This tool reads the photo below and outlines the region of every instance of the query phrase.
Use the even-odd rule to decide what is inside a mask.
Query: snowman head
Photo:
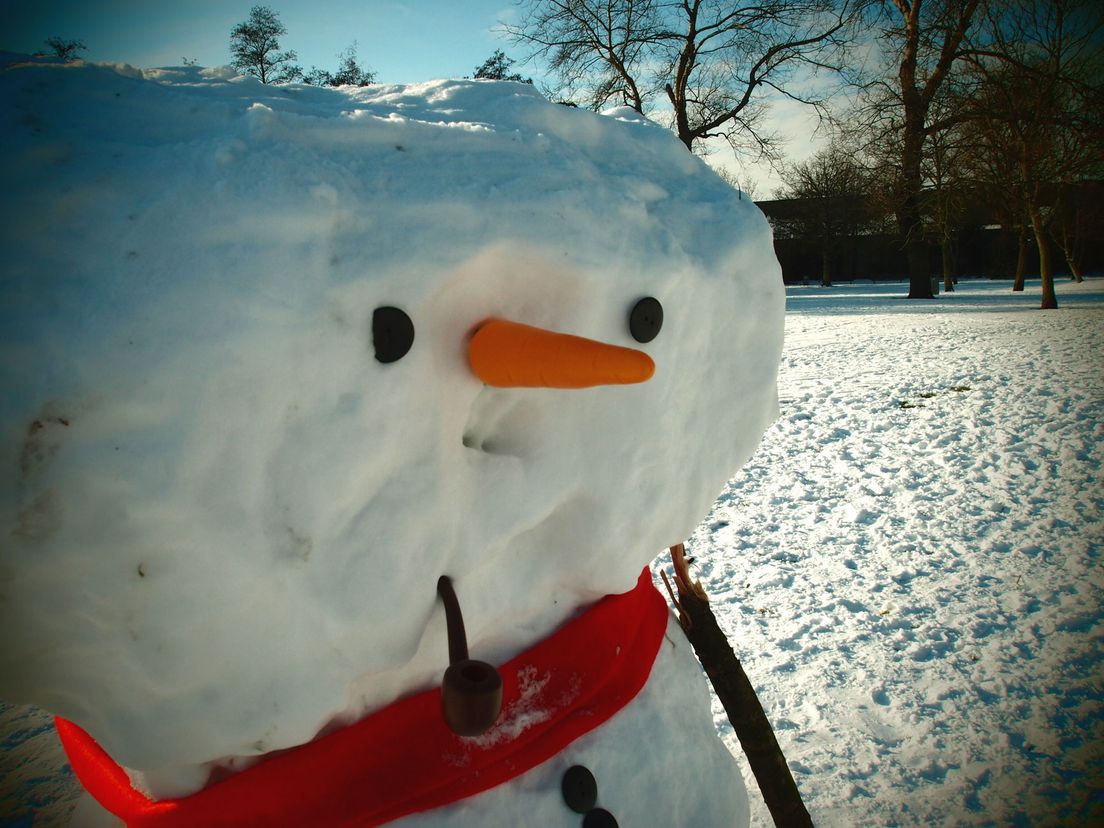
[[[524,85],[457,81],[345,91],[302,88],[280,98],[240,81],[140,81],[92,66],[67,72],[34,105],[84,143],[63,165],[17,177],[27,209],[8,229],[30,239],[4,267],[8,306],[23,296],[21,319],[2,333],[14,392],[0,410],[4,456],[0,695],[39,704],[82,724],[122,764],[152,772],[285,748],[439,680],[448,655],[436,583],[447,574],[460,598],[472,654],[491,663],[507,658],[604,594],[626,591],[660,550],[686,539],[774,417],[784,295],[768,227],[759,211],[687,152],[667,131],[625,110],[598,115],[549,104]],[[48,163],[40,133],[19,131],[6,163]],[[40,67],[7,74],[4,83],[33,85]],[[150,116],[137,115],[118,101],[149,103]],[[81,109],[93,90],[95,113]]]

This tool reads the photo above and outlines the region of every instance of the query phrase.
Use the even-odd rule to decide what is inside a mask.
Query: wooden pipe
[[[496,668],[487,663],[469,658],[464,624],[458,600],[450,578],[442,574],[437,585],[437,591],[445,606],[450,664],[445,673],[441,689],[442,711],[446,723],[453,732],[461,736],[476,736],[485,732],[493,725],[501,710],[503,691],[502,680]]]

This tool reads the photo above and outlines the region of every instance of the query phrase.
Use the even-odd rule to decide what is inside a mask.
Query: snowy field
[[[1016,297],[1005,282],[962,282],[957,292],[923,305],[899,298],[901,285],[790,289],[780,382],[781,416],[752,460],[731,483],[687,546],[706,590],[765,707],[816,825],[1104,825],[1104,583],[1099,560],[1104,534],[1104,495],[1099,480],[1104,448],[1104,279],[1058,282],[1060,311],[1040,312],[1038,283]],[[747,770],[755,826],[772,824]],[[717,702],[715,718],[733,753],[741,752]]]
[[[790,289],[780,387],[781,415],[753,459],[728,486],[689,544],[695,567],[772,721],[815,823],[823,826],[1103,824],[1104,815],[1104,708],[1101,689],[1104,589],[1098,561],[1104,530],[1104,498],[1098,478],[1104,453],[1104,278],[1059,283],[1059,311],[1038,312],[1038,284],[1016,297],[1005,282],[962,282],[957,292],[923,304],[900,299],[902,285]],[[42,714],[26,709],[0,708],[0,824],[25,826],[64,825],[77,792]],[[754,826],[771,824],[748,774]],[[741,755],[718,705],[716,719],[726,742]]]

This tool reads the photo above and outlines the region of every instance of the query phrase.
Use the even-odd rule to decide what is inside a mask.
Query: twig
[[[712,611],[703,588],[691,578],[683,544],[670,548],[674,566],[680,621],[732,724],[776,826],[812,826],[811,820],[760,702],[740,663]]]
[[[691,622],[680,602],[673,592],[670,582],[665,571],[661,569],[660,574],[673,604],[678,611],[680,624],[685,630]]]

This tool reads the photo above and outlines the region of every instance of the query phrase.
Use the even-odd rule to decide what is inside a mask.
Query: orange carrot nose
[[[469,362],[475,374],[487,385],[499,387],[527,387],[580,388],[611,384],[628,384],[644,382],[653,376],[656,366],[648,355],[638,350],[611,345],[580,337],[550,331],[504,320],[492,319],[479,328],[468,345]]]

